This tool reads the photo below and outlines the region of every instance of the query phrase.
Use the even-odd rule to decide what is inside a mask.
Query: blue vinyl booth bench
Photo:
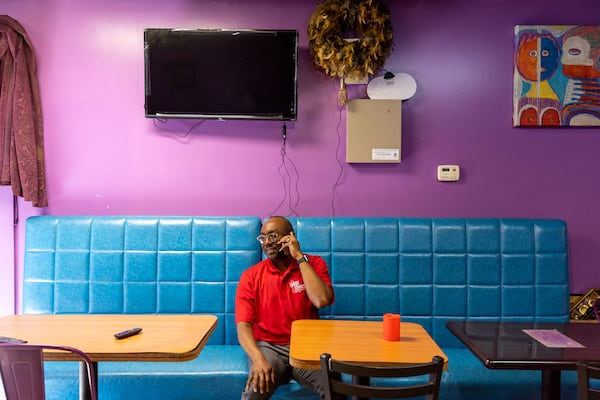
[[[336,303],[321,310],[322,318],[379,320],[385,312],[401,313],[403,320],[422,324],[448,356],[448,368],[443,375],[440,396],[442,400],[493,399],[539,399],[541,375],[539,371],[487,370],[445,327],[446,320],[502,320],[567,321],[569,317],[569,297],[566,224],[561,220],[509,219],[364,218],[343,217],[327,218],[291,218],[304,252],[323,256],[329,265],[336,293]],[[218,316],[218,326],[198,358],[188,362],[99,362],[99,395],[102,400],[238,399],[247,377],[247,359],[237,340],[234,319],[234,301],[237,282],[242,271],[263,257],[256,236],[260,233],[261,221],[258,217],[105,216],[41,216],[27,219],[22,300],[23,313],[204,313]],[[77,364],[68,362],[46,362],[48,400],[77,399]],[[292,382],[278,389],[274,399],[316,399],[314,395]],[[562,372],[562,399],[576,399],[576,380],[574,371]]]

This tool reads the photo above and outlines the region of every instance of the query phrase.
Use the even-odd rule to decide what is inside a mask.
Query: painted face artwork
[[[562,49],[563,53],[561,59],[563,74],[569,78],[578,79],[600,78],[600,27],[596,26],[583,26],[574,29],[566,33],[563,39]]]
[[[560,64],[560,57],[561,51],[558,40],[552,36],[549,32],[541,30],[526,30],[520,33],[516,53],[516,68],[522,81],[524,89],[518,96],[517,100],[518,104],[518,126],[559,126],[561,121],[560,112],[561,106],[559,97],[550,84],[549,81],[556,73]]]
[[[548,80],[557,70],[560,63],[560,49],[556,40],[548,35],[541,35],[529,34],[524,36],[518,50],[518,61],[517,66],[520,73],[524,79],[532,82]],[[540,67],[538,72],[538,62]]]
[[[600,126],[600,25],[517,25],[515,30],[513,121],[514,126]]]
[[[576,126],[600,126],[600,84],[598,80],[600,76],[600,26],[589,26],[577,26],[567,31],[562,38],[562,53],[561,62],[563,75],[569,78],[564,95],[563,103],[562,118],[565,125]]]

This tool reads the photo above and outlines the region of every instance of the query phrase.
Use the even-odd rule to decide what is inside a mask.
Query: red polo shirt
[[[265,341],[279,345],[286,345],[290,344],[291,324],[294,320],[303,319],[319,319],[318,309],[312,304],[307,295],[301,273],[298,264],[293,259],[289,268],[282,272],[273,263],[270,259],[265,259],[243,272],[239,282],[236,294],[235,315],[236,324],[240,322],[247,322],[253,324],[254,339]],[[320,256],[309,256],[310,264],[326,285],[331,286],[331,281],[325,261]]]

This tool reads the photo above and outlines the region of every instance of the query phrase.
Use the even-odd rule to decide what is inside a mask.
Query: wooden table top
[[[122,314],[40,314],[38,315],[14,315],[0,317],[0,336],[8,336],[27,340],[30,344],[47,344],[71,346],[86,352],[93,361],[186,361],[197,357],[217,325],[217,317],[212,315],[147,314],[143,315]],[[113,334],[136,327],[143,328],[142,333],[122,340],[116,340]],[[50,360],[76,360],[65,353],[56,352],[45,352],[45,359]]]
[[[320,320],[297,320],[292,323],[292,328],[290,348],[290,364],[296,367],[311,369],[318,369],[321,353],[330,353],[332,358],[344,361],[377,366],[391,366],[406,365],[431,362],[433,356],[438,355],[445,359],[444,368],[446,370],[448,361],[445,354],[421,325],[414,323],[401,322],[401,328],[400,341],[387,341],[383,339],[383,321]]]

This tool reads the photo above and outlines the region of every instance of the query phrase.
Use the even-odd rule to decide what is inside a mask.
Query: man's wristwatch
[[[307,255],[305,253],[302,257],[296,260],[298,265],[302,264],[301,263],[305,262],[309,263],[309,259]]]

